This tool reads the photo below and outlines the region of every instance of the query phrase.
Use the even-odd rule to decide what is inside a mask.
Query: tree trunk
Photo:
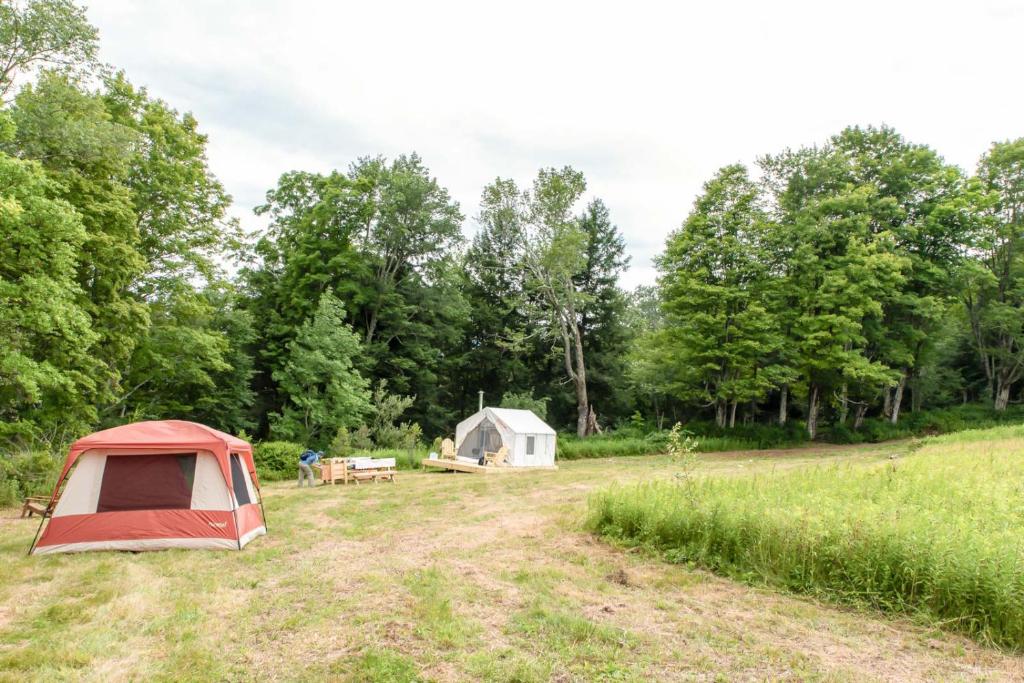
[[[788,400],[789,387],[788,384],[782,386],[780,392],[780,400],[778,420],[780,426],[784,426],[787,422]]]
[[[818,398],[819,390],[818,385],[812,383],[809,388],[808,401],[808,406],[807,429],[810,440],[816,439],[819,403]]]
[[[575,369],[574,380],[576,387],[578,410],[578,421],[577,428],[578,436],[582,438],[588,435],[588,419],[590,410],[586,380],[586,373],[580,329],[574,325],[573,338],[575,349]]]
[[[843,383],[840,401],[840,408],[839,423],[845,426],[848,415],[849,406],[848,397],[848,386]]]
[[[884,400],[882,413],[885,418],[891,418],[892,412],[892,392],[890,387],[884,387],[883,392]]]
[[[559,321],[560,332],[563,343],[564,364],[567,374],[574,384],[577,401],[577,436],[584,439],[588,434],[588,420],[590,416],[590,410],[586,380],[586,371],[580,329],[573,319],[566,320],[566,316],[560,316]]]
[[[1008,405],[1010,393],[1011,385],[1004,382],[1000,377],[998,388],[996,392],[994,403],[994,409],[997,411],[1005,411]]]
[[[716,402],[716,426],[723,428],[726,423],[726,403],[719,398]]]
[[[587,434],[589,435],[601,433],[603,431],[597,420],[596,411],[591,403],[589,406],[589,411],[587,423]]]
[[[865,415],[867,411],[867,404],[860,404],[856,407],[853,426],[853,430],[856,431],[862,426]]]
[[[891,424],[896,425],[899,417],[900,408],[907,379],[906,371],[903,372],[893,394],[893,398],[891,406],[891,413],[890,420]]]
[[[364,339],[364,344],[368,346],[371,344],[374,336],[378,320],[378,311],[375,307],[371,312],[371,317],[367,324],[366,333]]]
[[[737,401],[734,400],[731,405],[729,420],[729,427],[730,429],[734,428],[737,408]]]

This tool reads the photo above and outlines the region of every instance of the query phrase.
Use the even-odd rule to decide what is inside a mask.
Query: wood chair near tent
[[[30,496],[24,499],[22,508],[21,517],[31,517],[34,513],[45,517],[50,516],[51,510],[49,505],[51,497]]]
[[[446,460],[456,460],[456,454],[453,440],[449,438],[445,438],[441,444],[441,451],[440,458]]]
[[[502,446],[495,452],[486,452],[485,450],[484,457],[485,465],[500,466],[505,466],[508,455],[508,449],[506,446]]]

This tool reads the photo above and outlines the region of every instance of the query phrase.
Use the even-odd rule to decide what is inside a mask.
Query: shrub
[[[407,449],[403,448],[395,449],[375,449],[370,451],[358,453],[361,456],[366,456],[376,458],[395,458],[396,462],[396,467],[401,470],[409,470],[418,469],[422,460],[428,457],[428,453],[426,449],[417,446],[415,449]]]
[[[502,397],[498,406],[502,408],[521,409],[530,410],[543,420],[547,420],[547,413],[549,398],[547,397],[535,398],[532,391],[519,393],[506,392]]]
[[[382,448],[397,448],[402,445],[404,436],[403,427],[396,425],[398,418],[415,402],[415,396],[406,396],[394,394],[387,391],[387,380],[380,380],[373,393],[373,416],[370,428],[370,434],[375,445]]]
[[[269,441],[255,444],[253,453],[258,475],[263,481],[275,481],[295,477],[298,470],[298,461],[300,456],[305,449],[301,444],[284,441]]]
[[[374,444],[370,434],[370,428],[366,425],[362,425],[352,434],[350,439],[351,447],[355,451],[372,449]]]
[[[51,494],[63,462],[63,458],[45,450],[37,450],[0,454],[0,505],[13,505],[19,503],[24,497],[32,495],[38,496]]]
[[[328,457],[345,457],[351,454],[352,450],[351,437],[348,431],[345,427],[340,427],[328,448],[326,453]]]

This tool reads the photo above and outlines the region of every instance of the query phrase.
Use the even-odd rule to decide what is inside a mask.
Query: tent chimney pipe
[[[478,391],[478,410],[482,410],[483,408],[483,400],[484,392],[485,391],[482,390]]]

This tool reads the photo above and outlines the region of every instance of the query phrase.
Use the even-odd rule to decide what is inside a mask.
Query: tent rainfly
[[[250,444],[240,439],[194,422],[172,420],[133,423],[95,433],[73,443],[50,500],[51,517],[45,517],[30,552],[38,554],[103,550],[143,551],[176,548],[207,549],[241,549],[252,539],[266,533],[261,497]]]
[[[553,467],[555,462],[556,432],[534,413],[528,410],[485,407],[457,425],[455,443],[457,458],[465,462],[478,462],[485,452],[496,452],[502,445],[508,448],[507,464],[513,467]]]

